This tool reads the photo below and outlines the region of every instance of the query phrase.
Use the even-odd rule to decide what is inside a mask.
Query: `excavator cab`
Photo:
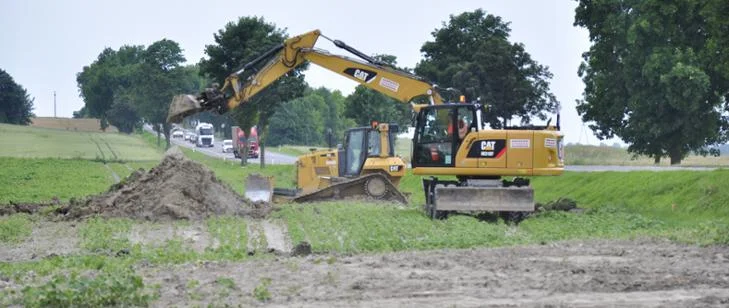
[[[477,129],[477,111],[478,105],[470,104],[445,104],[423,107],[417,115],[416,133],[414,137],[413,156],[413,167],[453,167],[455,163],[455,158],[459,148],[469,133]]]

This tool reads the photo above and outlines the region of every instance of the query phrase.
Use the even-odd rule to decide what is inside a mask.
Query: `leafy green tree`
[[[133,93],[138,111],[146,120],[158,128],[158,143],[160,143],[160,132],[166,136],[166,147],[170,147],[170,133],[171,125],[166,120],[171,99],[175,95],[184,92],[186,83],[185,72],[181,65],[185,60],[178,42],[166,39],[162,39],[151,44],[144,52],[142,56],[143,61],[134,76],[134,88]]]
[[[495,16],[478,9],[472,12],[466,12],[455,16],[451,15],[448,23],[444,23],[443,27],[432,32],[434,39],[423,44],[421,50],[424,54],[424,58],[415,68],[416,73],[436,83],[442,88],[452,88],[456,91],[440,91],[444,98],[457,102],[458,95],[464,95],[470,101],[480,98],[482,103],[490,106],[483,119],[495,128],[503,127],[514,117],[520,118],[522,124],[529,124],[531,117],[537,117],[542,120],[546,119],[547,113],[556,111],[558,103],[555,97],[549,90],[549,80],[552,76],[547,67],[537,64],[525,50],[523,43],[509,43],[510,24]]]
[[[353,119],[346,117],[346,99],[339,90],[332,91],[330,92],[327,88],[321,87],[312,91],[313,93],[322,96],[326,104],[326,108],[322,115],[324,119],[324,128],[322,138],[326,146],[331,140],[331,147],[343,141],[344,132],[348,129],[357,126]]]
[[[132,46],[126,45],[121,47],[118,51],[108,48],[104,49],[93,63],[88,66],[83,67],[82,71],[77,74],[77,82],[79,89],[80,95],[84,101],[85,105],[79,116],[90,117],[96,117],[100,119],[102,124],[102,129],[106,129],[107,117],[107,113],[111,108],[115,100],[115,96],[129,89],[133,84],[137,75],[138,67],[142,61],[142,55],[144,51],[144,46]]]
[[[72,113],[74,119],[82,118],[86,118],[90,117],[90,116],[86,107],[86,105],[79,110]]]
[[[202,58],[199,64],[201,73],[207,77],[222,83],[227,76],[240,67],[256,58],[271,48],[283,42],[286,37],[285,31],[259,17],[242,17],[236,22],[230,22],[214,36],[215,44],[205,46],[205,52],[208,58]],[[258,125],[261,165],[265,166],[265,144],[270,117],[276,112],[277,106],[283,102],[301,96],[306,86],[299,68],[292,71],[272,84],[253,98],[250,102],[243,104],[231,112],[232,124],[242,127],[250,127],[254,124]],[[244,73],[243,79],[248,75]]]
[[[353,119],[357,126],[369,126],[372,121],[394,123],[398,123],[402,128],[410,125],[412,112],[409,105],[400,102],[374,90],[358,85],[353,93],[346,98],[344,116]],[[396,57],[391,55],[376,55],[372,57],[378,61],[397,68]],[[400,68],[402,71],[407,69]]]
[[[602,139],[617,136],[630,144],[628,150],[633,153],[650,156],[658,163],[662,157],[670,157],[671,164],[678,164],[691,151],[707,154],[706,146],[727,141],[729,121],[726,114],[729,85],[729,58],[725,54],[729,53],[726,14],[729,5],[723,0],[701,1],[697,0],[593,1],[581,0],[576,11],[575,24],[588,29],[592,43],[590,50],[583,55],[584,61],[578,70],[585,83],[584,99],[578,101],[577,110],[584,122],[592,122],[589,127]]]
[[[139,118],[135,106],[128,101],[121,99],[117,99],[106,113],[109,120],[109,124],[114,125],[120,132],[129,134],[133,132],[139,123]]]
[[[320,145],[324,143],[323,134],[326,121],[323,116],[327,110],[326,102],[323,97],[311,91],[308,95],[283,103],[271,119],[270,134],[271,138],[269,142],[272,145],[296,144],[305,145]]]
[[[12,124],[27,125],[31,123],[31,118],[35,116],[32,112],[34,99],[32,99],[24,88],[15,82],[11,76],[5,71],[0,68],[0,123],[7,123]]]

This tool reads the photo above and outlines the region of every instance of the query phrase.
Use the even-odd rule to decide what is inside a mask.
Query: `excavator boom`
[[[212,110],[223,113],[247,102],[261,91],[284,75],[307,61],[339,74],[364,86],[389,96],[403,103],[409,103],[417,97],[426,97],[429,104],[442,104],[442,99],[432,84],[415,75],[388,66],[384,63],[380,63],[338,40],[332,41],[335,45],[348,51],[364,60],[359,60],[339,55],[334,55],[324,50],[313,48],[319,37],[323,37],[318,29],[288,39],[282,44],[274,47],[227,77],[221,89],[209,88],[197,96],[179,95],[174,98],[168,113],[168,122],[180,122],[184,117],[207,110]],[[257,70],[243,81],[240,76],[252,68]]]

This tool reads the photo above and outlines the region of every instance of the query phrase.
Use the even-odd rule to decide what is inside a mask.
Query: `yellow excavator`
[[[197,95],[181,95],[174,98],[169,110],[168,122],[179,122],[186,116],[208,110],[224,113],[248,101],[259,92],[286,73],[305,62],[313,63],[404,103],[410,103],[415,113],[415,132],[412,142],[412,162],[413,174],[431,176],[423,181],[427,214],[434,218],[443,218],[450,212],[493,212],[516,213],[534,211],[534,193],[527,176],[557,176],[563,173],[563,135],[559,130],[559,115],[555,125],[489,129],[482,116],[488,109],[479,102],[469,103],[445,103],[434,85],[420,77],[379,62],[339,40],[332,40],[315,30],[285,40],[227,77],[222,88],[209,88]],[[320,37],[331,41],[334,45],[355,55],[358,59],[333,54],[313,47]],[[333,188],[330,196],[341,194],[334,183],[318,184],[310,175],[309,179],[298,177],[300,186]],[[379,164],[374,176],[391,173],[393,165]],[[388,181],[384,184],[372,185],[373,191],[392,191],[394,185]],[[340,170],[348,161],[337,157],[328,173]],[[455,176],[457,180],[440,180],[436,176]],[[255,72],[245,78],[240,78],[248,69]],[[364,170],[368,160],[360,158]],[[358,184],[364,185],[360,175]],[[384,150],[386,143],[379,142]],[[380,155],[388,154],[381,150]]]

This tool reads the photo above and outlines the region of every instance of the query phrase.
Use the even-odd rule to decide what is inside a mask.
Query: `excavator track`
[[[296,197],[292,201],[299,203],[314,202],[333,200],[349,199],[380,200],[407,204],[407,199],[391,182],[385,175],[377,173],[373,173],[349,180],[337,183],[330,186],[314,192]]]

